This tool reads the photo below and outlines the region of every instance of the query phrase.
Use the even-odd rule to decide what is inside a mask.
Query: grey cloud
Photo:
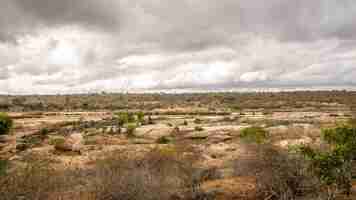
[[[47,85],[56,85],[65,89],[78,89],[98,84],[97,89],[105,82],[114,87],[126,81],[132,88],[141,87],[150,89],[207,88],[296,86],[356,84],[352,77],[356,72],[356,9],[355,0],[292,0],[272,0],[266,1],[252,0],[111,0],[5,0],[0,9],[0,45],[10,45],[17,54],[8,59],[7,50],[0,51],[0,58],[7,61],[0,64],[4,66],[12,66],[7,73],[1,73],[3,78],[11,79],[14,83],[25,75],[34,86]],[[19,39],[28,37],[38,38],[42,41],[48,40],[41,50],[36,51],[37,43],[29,44],[25,49],[21,47],[26,44]],[[49,60],[51,52],[55,52],[55,59]],[[63,31],[61,27],[70,27]]]

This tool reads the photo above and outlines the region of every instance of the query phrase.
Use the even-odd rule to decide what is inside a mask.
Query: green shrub
[[[158,138],[156,142],[159,144],[167,144],[171,142],[171,139],[170,138],[166,136],[161,136],[163,137]]]
[[[145,117],[143,112],[141,111],[137,113],[137,119],[139,123],[144,123],[145,119],[144,121],[144,117]]]
[[[261,127],[257,127],[253,126],[255,127],[249,127],[242,130],[240,136],[243,139],[249,142],[252,142],[260,144],[265,142],[267,138],[268,134],[268,132],[264,129]]]
[[[121,112],[119,113],[115,113],[116,117],[117,117],[118,125],[121,126],[122,126],[128,123],[129,121],[129,117],[127,112]]]
[[[43,128],[39,131],[40,135],[41,135],[45,136],[49,134],[49,132],[50,132],[48,128]]]
[[[5,160],[0,159],[0,176],[1,176],[6,173],[7,168],[9,163],[7,162],[9,161]]]
[[[127,128],[126,133],[128,137],[134,137],[135,135],[134,136],[135,132],[135,131],[137,127],[138,126],[134,123],[129,123],[131,124],[128,124],[126,128]]]
[[[49,143],[50,145],[59,146],[64,144],[65,142],[65,138],[61,137],[54,137],[56,138],[51,138],[49,141]]]
[[[11,118],[5,113],[0,113],[0,135],[3,135],[8,134],[13,125],[13,122]]]
[[[136,118],[134,113],[129,112],[127,116],[128,116],[128,123],[132,123],[136,122]]]
[[[350,194],[352,185],[351,183],[353,174],[352,173],[352,163],[356,158],[356,128],[351,126],[344,125],[339,127],[331,129],[327,129],[322,132],[322,137],[324,141],[331,147],[324,151],[312,149],[311,147],[305,146],[300,147],[301,154],[305,156],[310,162],[310,167],[313,172],[328,189],[330,193],[328,198],[334,198],[336,190],[343,190],[345,193]]]

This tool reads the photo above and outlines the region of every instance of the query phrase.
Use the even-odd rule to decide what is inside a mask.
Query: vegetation
[[[135,131],[137,127],[138,126],[134,123],[129,123],[128,125],[127,123],[126,132],[127,136],[130,137],[134,137],[135,135]]]
[[[311,199],[317,199],[322,194],[317,180],[309,171],[307,167],[307,162],[299,156],[280,149],[268,143],[263,144],[245,144],[245,147],[249,156],[243,156],[235,160],[234,169],[235,176],[252,176],[256,177],[256,199],[268,199],[285,200],[302,199],[302,197],[308,197]]]
[[[6,113],[0,113],[0,135],[4,135],[8,134],[13,125],[13,121],[12,120]]]
[[[161,136],[163,137],[159,137],[156,142],[159,144],[167,144],[171,142],[171,139],[170,138],[166,136]]]
[[[194,130],[196,131],[200,131],[199,132],[204,130],[204,128],[200,126],[195,126]]]
[[[254,126],[253,127],[249,127],[242,130],[240,136],[243,139],[249,142],[255,142],[259,144],[264,143],[266,140],[268,136],[268,132],[264,129],[262,127],[258,127]]]
[[[356,128],[351,126],[345,125],[335,128],[331,129],[327,129],[323,131],[323,138],[326,143],[331,146],[324,151],[320,150],[316,150],[310,147],[306,146],[301,146],[301,152],[310,162],[310,168],[325,186],[327,187],[329,199],[335,199],[335,193],[337,193],[339,189],[349,195],[351,192],[352,183],[351,185],[353,175],[352,172],[352,166],[353,162],[356,158]]]
[[[113,152],[96,161],[91,169],[81,168],[65,168],[57,171],[52,165],[53,161],[40,155],[32,154],[25,157],[26,165],[14,166],[9,170],[4,171],[0,180],[0,194],[2,200],[29,199],[67,199],[69,194],[70,199],[103,200],[111,199],[134,200],[153,200],[160,199],[164,200],[173,199],[179,197],[183,199],[200,199],[199,183],[195,177],[199,177],[200,171],[192,165],[194,161],[193,157],[185,156],[175,148],[159,148],[151,150],[142,157],[133,157],[123,152]]]

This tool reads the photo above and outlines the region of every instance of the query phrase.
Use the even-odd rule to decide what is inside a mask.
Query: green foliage
[[[43,128],[39,131],[40,135],[44,135],[42,136],[48,135],[50,131],[49,130],[48,128]]]
[[[131,112],[121,112],[115,113],[118,123],[119,126],[121,127],[125,125],[125,124],[132,123],[137,123],[135,122],[143,123],[144,121],[144,113],[140,111],[136,114]]]
[[[118,124],[119,126],[123,126],[123,125],[128,123],[129,121],[129,117],[127,112],[122,112],[118,113],[115,113],[115,114],[117,118]]]
[[[158,138],[156,142],[159,144],[167,144],[171,142],[171,139],[170,138],[166,136],[161,136],[163,137]]]
[[[330,149],[327,151],[321,151],[315,150],[309,147],[303,146],[300,148],[300,152],[311,162],[311,169],[320,180],[321,182],[329,187],[333,187],[345,190],[349,194],[351,189],[352,169],[352,162],[356,157],[356,128],[351,126],[344,125],[331,129],[327,129],[323,131],[322,135],[325,142],[330,145]]]
[[[128,123],[132,123],[136,122],[135,114],[130,112],[127,114],[128,118]]]
[[[129,123],[126,128],[127,128],[126,133],[128,137],[132,137],[136,136],[134,134],[137,127],[138,126],[134,123]]]
[[[51,139],[50,139],[49,143],[50,145],[59,146],[64,144],[65,142],[65,138],[61,137],[56,137]]]
[[[245,140],[249,142],[253,142],[256,143],[261,144],[265,142],[268,136],[268,132],[264,129],[262,127],[252,126],[254,127],[249,127],[242,130],[241,133],[240,137]]]
[[[143,123],[144,123],[144,118],[145,116],[143,112],[141,111],[140,110],[137,114],[137,118],[138,122]]]
[[[4,160],[0,159],[0,177],[7,172],[6,171],[6,170],[8,166],[9,162],[6,160]]]
[[[5,113],[0,113],[0,135],[3,135],[8,134],[13,125],[13,122],[11,118]]]

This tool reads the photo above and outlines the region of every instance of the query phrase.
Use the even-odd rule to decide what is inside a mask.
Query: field
[[[351,123],[355,116],[356,100],[356,93],[343,91],[314,92],[252,93],[181,94],[104,94],[41,96],[0,96],[0,110],[6,112],[14,121],[13,127],[8,135],[0,136],[0,174],[3,172],[0,193],[4,200],[21,199],[72,199],[87,200],[100,199],[104,200],[159,199],[289,199],[356,199],[356,185],[351,187],[351,193],[347,195],[333,184],[322,185],[313,174],[305,173],[303,166],[309,164],[299,156],[285,156],[286,152],[290,152],[293,147],[304,145],[317,149],[327,148],[321,136],[324,129],[332,129],[342,124]],[[292,186],[288,185],[292,181],[296,182]],[[251,136],[247,130],[254,132]]]

